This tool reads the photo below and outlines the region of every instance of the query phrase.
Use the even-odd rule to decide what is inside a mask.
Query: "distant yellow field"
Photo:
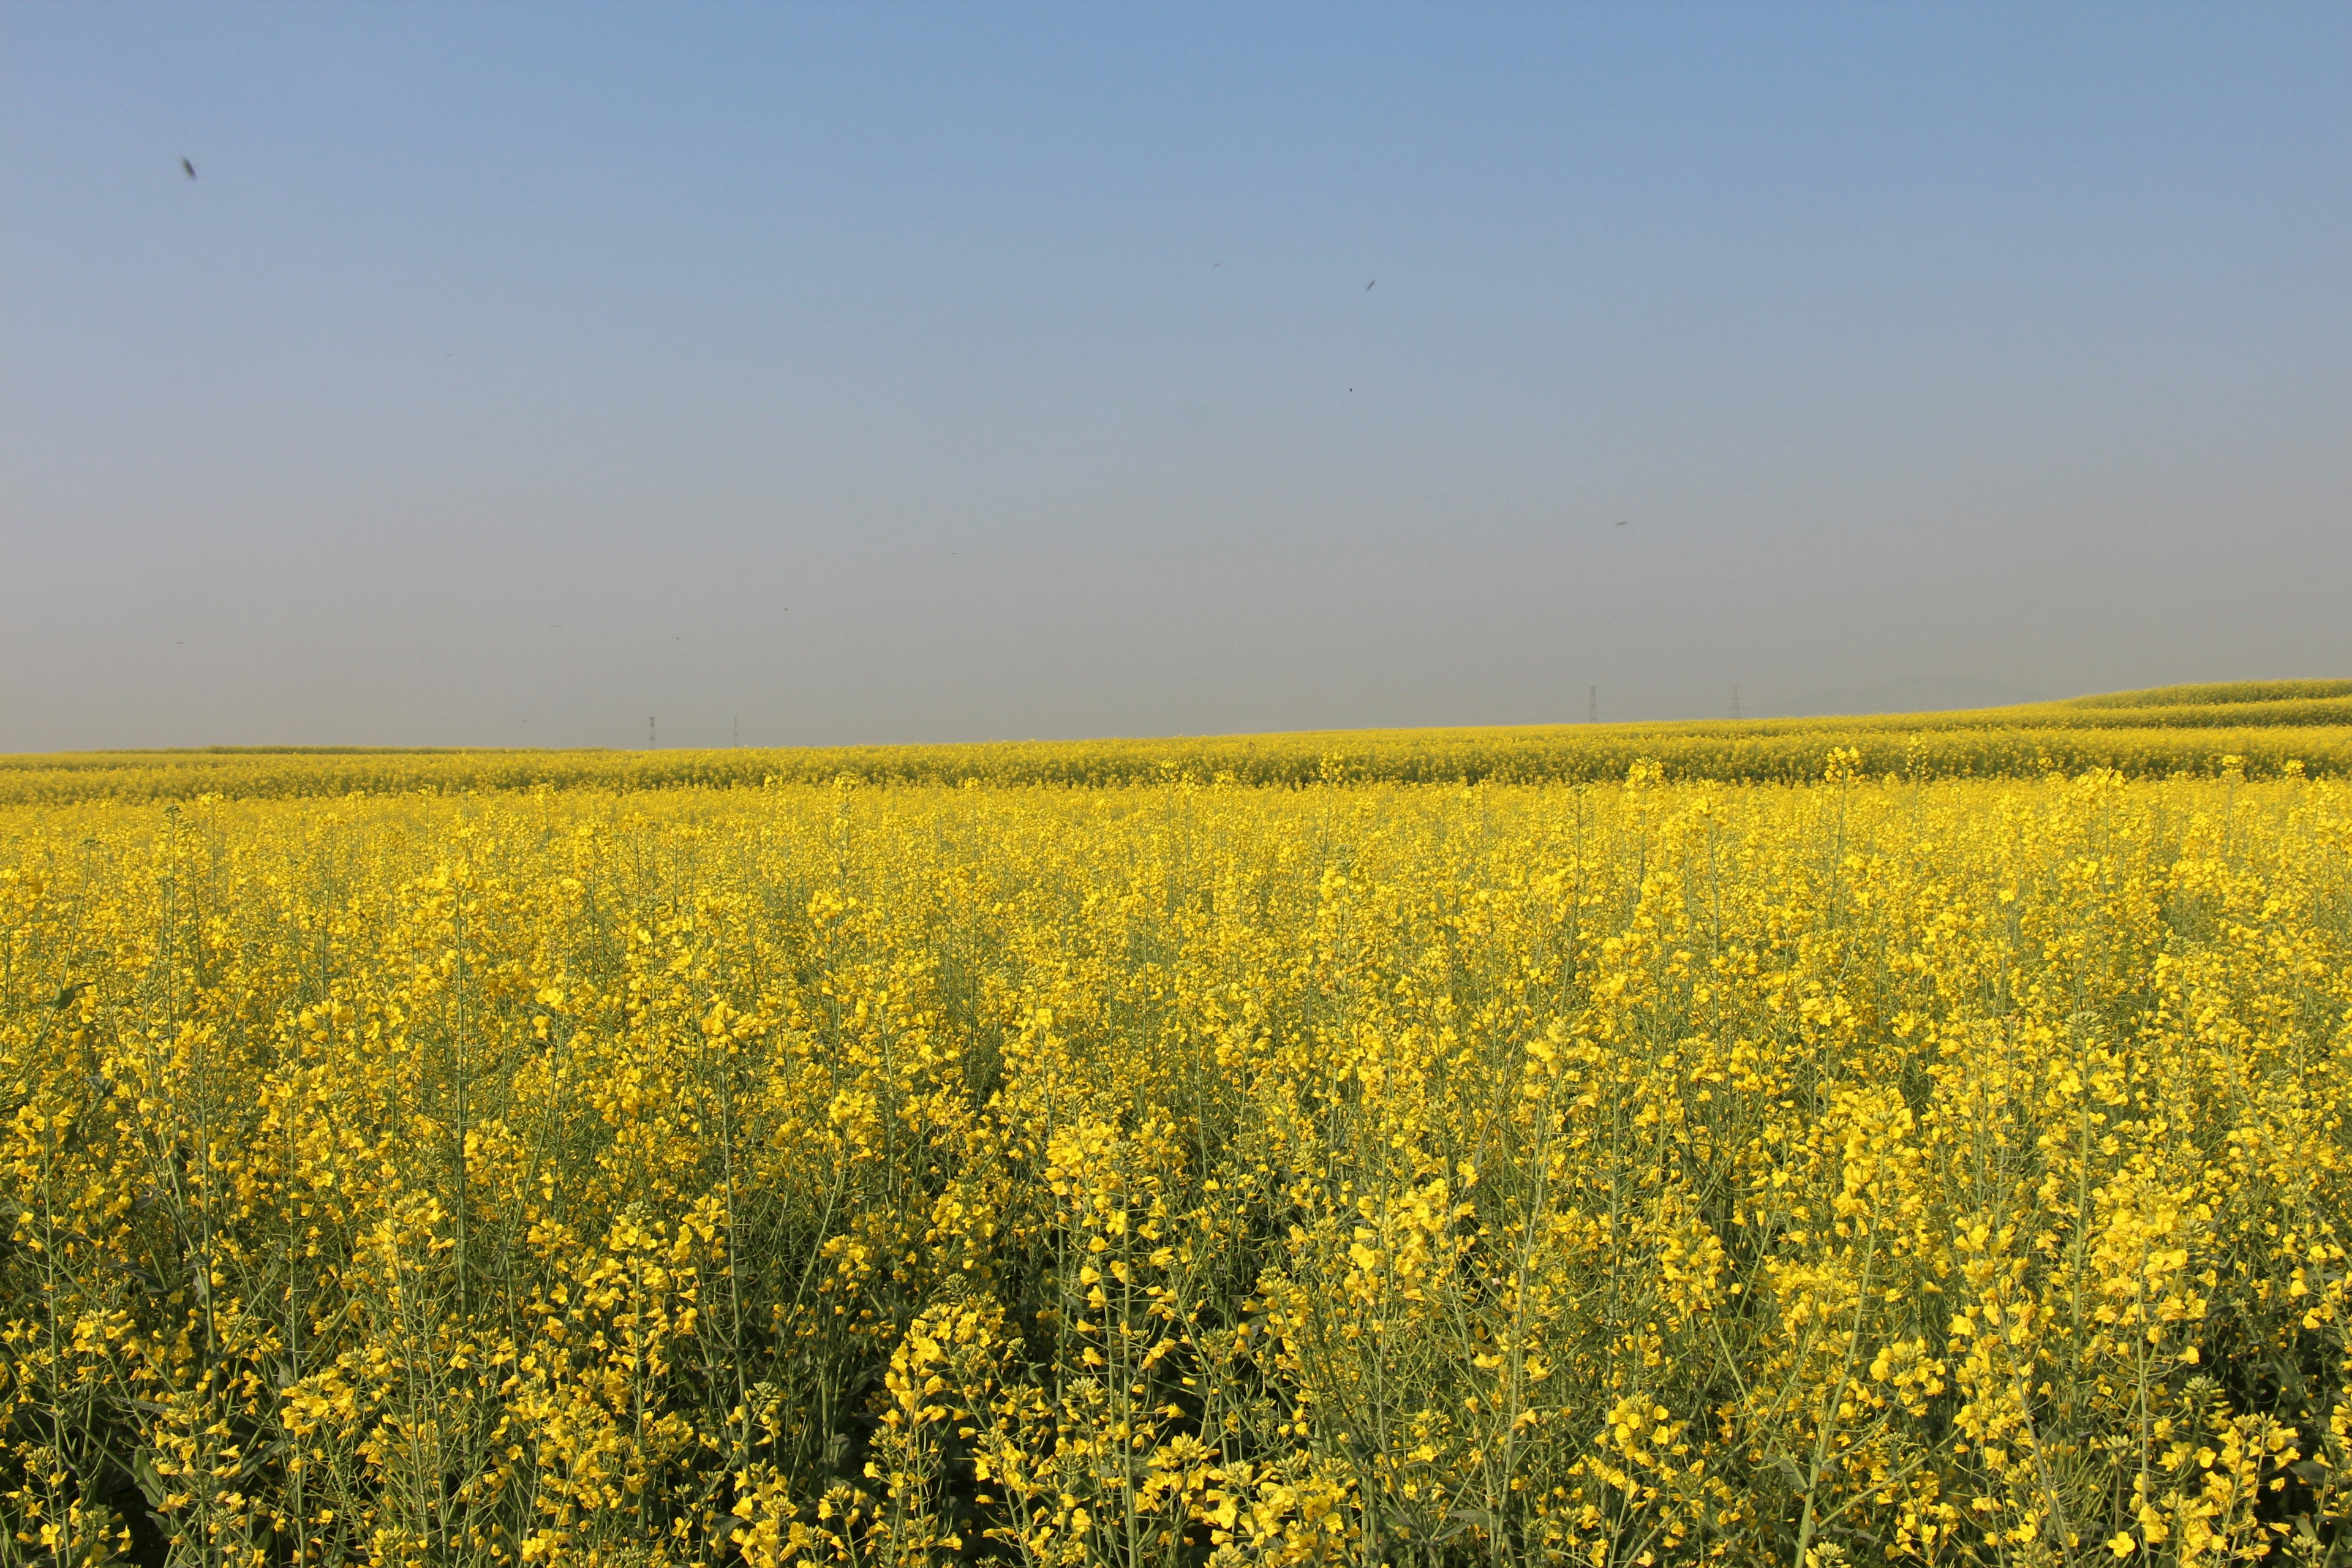
[[[0,805],[0,1561],[241,1563],[2331,1563],[2352,1549],[2352,787],[2336,781],[2344,728],[2252,727],[1745,728],[1511,732],[957,750],[937,783],[651,788],[661,767],[735,766],[732,754],[205,756],[17,769],[11,780],[130,783],[73,802]],[[2127,737],[2149,777],[2015,756],[2021,778],[1936,777],[1992,734],[2019,748]],[[1364,782],[1517,754],[1559,768],[1642,744],[1608,784]],[[1805,782],[1724,784],[1689,776],[1707,743],[1765,748]],[[1127,783],[1083,790],[1015,783],[1081,756]],[[543,763],[564,787],[463,793]]]
[[[272,749],[0,756],[0,803],[335,795],[580,786],[629,790],[826,782],[844,775],[875,784],[1102,785],[1154,782],[1171,774],[1250,784],[1300,784],[1334,780],[1402,782],[1606,782],[1621,779],[1635,761],[1657,761],[1670,778],[1791,783],[1815,776],[1827,749],[1849,748],[1874,777],[2014,777],[2106,767],[2134,777],[2219,773],[2229,756],[2251,777],[2276,776],[2294,764],[2310,776],[2352,773],[2352,680],[2304,680],[2168,688],[2013,708],[1853,718],[1292,733],[1200,738],[710,751],[572,751]]]

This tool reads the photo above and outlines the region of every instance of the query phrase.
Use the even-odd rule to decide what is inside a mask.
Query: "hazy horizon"
[[[1932,689],[1954,708],[2189,681],[2352,675],[2352,12],[2330,7],[1246,8],[59,6],[0,11],[0,752],[219,744],[610,745],[749,745],[1016,739],[1581,721],[1722,717],[1826,711]]]

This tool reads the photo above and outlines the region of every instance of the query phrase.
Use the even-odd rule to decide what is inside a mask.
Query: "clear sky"
[[[0,751],[229,742],[641,744],[796,743],[1559,721],[1685,715],[1943,703],[2200,679],[2352,673],[2352,6],[1622,5],[40,5],[12,0],[0,24]]]

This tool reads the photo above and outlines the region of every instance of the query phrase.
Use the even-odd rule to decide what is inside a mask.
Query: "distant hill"
[[[1814,690],[1777,708],[1780,717],[1863,716],[2016,706],[2046,700],[2052,693],[2005,681],[1948,677],[1913,677],[1865,688],[1837,688]]]
[[[2088,709],[2221,706],[2352,698],[2352,679],[2313,679],[2180,685],[2078,698],[2057,705],[2061,707]]]
[[[1863,773],[1896,777],[2025,776],[2108,768],[2134,777],[2237,771],[2250,777],[2352,775],[2352,679],[2168,687],[2000,707],[1735,721],[1307,732],[1200,737],[890,746],[675,751],[404,750],[250,748],[0,757],[0,805],[251,797],[543,788],[625,791],[856,782],[881,785],[1124,787],[1182,782],[1292,787],[1320,783],[1601,783],[1622,780],[1636,761],[1657,763],[1669,777],[1780,784],[1821,777],[1830,750],[1847,752]]]

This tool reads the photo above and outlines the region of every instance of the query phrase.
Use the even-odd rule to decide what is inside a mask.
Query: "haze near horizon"
[[[1977,705],[2187,681],[2352,674],[2342,584],[2352,579],[2352,96],[2341,92],[2352,14],[2331,8],[969,8],[18,6],[0,15],[0,752],[226,743],[617,745],[762,745],[1561,721],[1657,717]]]

